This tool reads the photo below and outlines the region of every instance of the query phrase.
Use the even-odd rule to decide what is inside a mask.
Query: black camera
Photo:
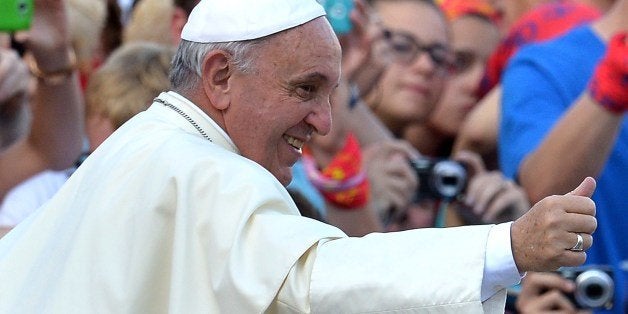
[[[426,199],[440,199],[448,201],[453,200],[463,193],[467,183],[467,172],[464,166],[460,163],[456,161],[448,159],[438,159],[422,157],[415,159],[411,159],[410,164],[417,174],[419,181],[419,188],[415,196],[415,201]]]
[[[603,309],[610,310],[613,306],[614,289],[615,285],[613,277],[613,272],[611,266],[599,265],[588,265],[590,266],[571,267],[559,268],[558,273],[565,278],[573,281],[576,287],[573,293],[566,296],[574,303],[576,307],[583,309]]]

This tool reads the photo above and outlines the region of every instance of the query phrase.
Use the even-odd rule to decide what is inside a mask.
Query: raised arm
[[[37,77],[37,85],[31,100],[32,110],[32,122],[29,134],[6,150],[0,157],[0,198],[2,198],[10,188],[27,178],[45,169],[63,169],[71,166],[80,153],[83,130],[83,107],[79,84],[74,68],[66,17],[65,4],[62,0],[36,0],[32,27],[24,38],[28,50],[32,55],[31,70]]]
[[[598,66],[589,86],[565,115],[561,118],[543,141],[540,146],[525,158],[521,166],[519,180],[528,192],[533,201],[539,201],[543,196],[564,192],[587,176],[595,176],[599,175],[607,161],[610,153],[615,144],[625,113],[628,108],[628,89],[625,78],[628,73],[628,49],[625,33],[614,37],[610,43],[605,57]]]

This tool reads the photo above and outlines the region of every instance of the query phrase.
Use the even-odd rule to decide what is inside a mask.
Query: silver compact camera
[[[439,199],[448,201],[453,200],[462,194],[467,184],[467,172],[464,166],[460,163],[456,161],[448,159],[437,159],[423,157],[410,160],[410,164],[417,174],[419,181],[419,187],[414,200],[429,199]]]
[[[612,309],[615,285],[613,277],[613,272],[611,267],[602,265],[589,265],[591,266],[569,267],[562,268],[557,271],[565,278],[573,281],[576,287],[573,293],[566,296],[579,308],[584,309],[604,309],[608,310]]]

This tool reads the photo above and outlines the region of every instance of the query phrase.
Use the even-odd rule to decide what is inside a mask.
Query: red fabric
[[[563,34],[574,27],[594,20],[602,15],[596,8],[570,1],[556,1],[549,3],[540,5],[520,18],[513,26],[506,37],[492,54],[488,61],[485,74],[480,85],[479,93],[480,97],[485,95],[500,81],[502,73],[512,55],[518,51],[523,45],[553,38]]]
[[[338,152],[331,162],[319,173],[326,179],[337,182],[340,184],[357,176],[363,176],[364,179],[360,180],[357,185],[350,186],[349,188],[341,190],[331,190],[321,189],[319,184],[315,184],[323,196],[326,200],[342,209],[361,209],[367,204],[369,196],[369,184],[362,170],[362,155],[360,146],[357,140],[353,134],[349,134],[346,139],[345,145],[342,150]],[[305,147],[303,153],[305,158],[311,158],[311,152]],[[311,180],[313,177],[308,174]]]
[[[625,113],[628,109],[628,55],[627,32],[622,32],[614,36],[609,43],[606,54],[597,67],[589,85],[589,91],[592,98],[609,110],[616,113]]]

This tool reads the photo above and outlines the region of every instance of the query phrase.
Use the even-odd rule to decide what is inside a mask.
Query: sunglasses
[[[397,31],[383,30],[384,37],[389,44],[395,61],[405,64],[410,64],[416,60],[420,53],[427,53],[435,66],[440,70],[449,70],[453,58],[449,49],[446,45],[438,43],[427,45],[425,45],[408,33]]]

